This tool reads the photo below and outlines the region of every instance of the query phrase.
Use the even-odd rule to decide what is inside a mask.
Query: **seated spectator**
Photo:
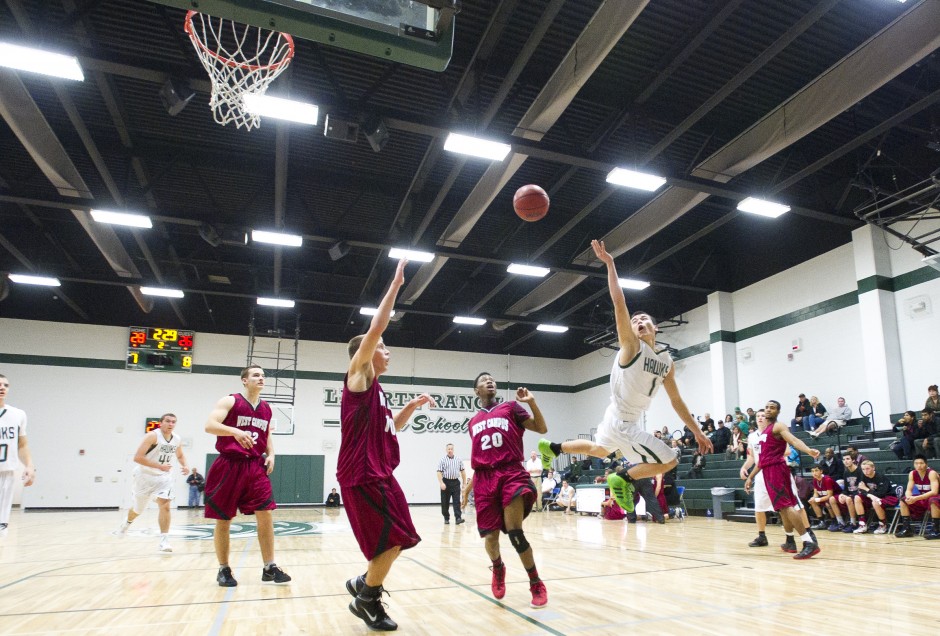
[[[923,455],[916,455],[913,463],[914,469],[910,473],[904,497],[900,503],[900,510],[901,518],[895,536],[899,538],[908,538],[914,536],[911,526],[911,519],[922,519],[926,522],[925,516],[929,510],[932,521],[932,527],[926,538],[931,539],[940,539],[940,481],[936,471],[928,467],[926,459]]]
[[[749,430],[752,425],[756,431],[757,425],[756,413],[753,408],[749,407],[746,410],[747,417],[749,425]]]
[[[746,436],[748,432],[749,425],[749,421],[746,415],[741,411],[740,407],[735,407],[734,411],[733,420],[735,425],[741,430],[742,434]]]
[[[825,422],[810,432],[813,437],[817,437],[823,433],[829,431],[834,431],[838,428],[844,427],[846,423],[852,416],[852,409],[847,406],[843,397],[839,397],[837,400],[838,407],[833,412],[829,413]]]
[[[705,456],[697,449],[696,449],[692,459],[692,465],[685,477],[687,479],[702,477],[703,470],[706,464]]]
[[[912,442],[913,447],[916,452],[926,454],[932,447],[931,439],[937,434],[937,427],[934,421],[934,417],[932,413],[925,409],[921,414],[913,431]]]
[[[813,410],[810,402],[803,393],[800,393],[798,397],[799,401],[795,409],[795,416],[791,421],[791,431],[796,432],[800,430],[813,430],[807,427],[804,423],[808,417],[812,414]]]
[[[569,514],[576,501],[576,495],[574,487],[568,484],[567,480],[563,480],[558,496],[552,506],[555,509],[565,509],[565,514]]]
[[[836,500],[841,491],[841,487],[830,477],[824,474],[821,466],[817,464],[812,469],[813,478],[812,482],[813,492],[809,501],[817,519],[810,529],[827,529],[840,524],[844,525],[844,521],[839,510]],[[824,519],[826,511],[830,513],[833,520],[831,524],[826,524]]]
[[[821,467],[823,474],[830,477],[834,480],[838,481],[843,479],[844,469],[844,465],[841,458],[835,455],[833,447],[827,447],[822,455],[817,459],[817,464]]]
[[[601,507],[602,517],[606,520],[613,520],[618,521],[622,520],[626,517],[626,513],[620,507],[612,497],[602,502]]]
[[[714,452],[720,454],[726,452],[728,446],[731,442],[732,438],[731,428],[725,426],[725,422],[718,422],[718,427],[712,437]],[[733,427],[733,422],[730,426]]]
[[[341,502],[340,501],[340,496],[338,493],[336,488],[333,488],[327,498],[325,505],[327,507],[339,507]]]
[[[654,437],[660,440],[663,440],[663,435],[661,431],[659,430],[655,430],[654,433]]]
[[[542,481],[542,504],[545,505],[545,501],[550,498],[554,490],[557,486],[554,470],[549,470],[547,476]]]
[[[910,458],[913,447],[913,435],[916,424],[916,414],[912,411],[905,411],[901,418],[895,423],[892,429],[899,434],[898,439],[893,442],[889,447],[896,455],[899,459],[906,459]]]
[[[860,482],[858,492],[855,496],[855,508],[859,519],[858,528],[854,529],[855,534],[870,532],[877,534],[883,534],[887,533],[885,507],[895,506],[899,503],[888,477],[876,471],[874,462],[866,459],[862,464],[863,477]],[[878,519],[878,525],[875,529],[873,522],[869,528],[863,515],[868,511],[873,509]]]
[[[855,461],[851,454],[847,453],[842,457],[844,468],[842,493],[838,495],[837,500],[841,513],[847,513],[850,522],[841,527],[841,532],[852,533],[858,528],[858,519],[855,504],[855,497],[859,491],[859,484],[864,476],[860,466]]]
[[[786,464],[794,475],[799,474],[801,467],[801,453],[794,447],[788,445],[788,451],[786,457]]]
[[[731,440],[726,450],[727,459],[741,459],[745,453],[745,444],[746,436],[742,434],[740,428],[736,426],[732,432]]]
[[[827,413],[826,408],[819,400],[817,396],[811,396],[810,403],[812,409],[811,413],[804,418],[803,425],[804,431],[811,432],[827,420]]]
[[[860,469],[863,462],[869,459],[867,457],[859,452],[856,444],[848,444],[846,447],[846,452],[852,457],[854,462]]]
[[[924,411],[930,413],[936,426],[940,427],[940,393],[938,393],[938,385],[935,384],[928,387],[928,397],[925,403]]]
[[[670,433],[668,426],[663,426],[661,432],[663,440],[664,439],[669,439]]]
[[[679,440],[673,438],[670,443],[671,448],[675,452],[677,460],[681,459],[682,449]]]
[[[703,417],[699,419],[701,426],[702,430],[705,430],[706,425],[710,425],[714,428],[714,421],[710,414],[706,412]]]

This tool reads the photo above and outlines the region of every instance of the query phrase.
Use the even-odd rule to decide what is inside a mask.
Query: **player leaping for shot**
[[[603,242],[594,240],[591,245],[597,257],[607,265],[609,291],[613,302],[618,339],[620,348],[610,375],[611,401],[593,441],[581,439],[555,443],[543,438],[538,444],[544,468],[550,468],[552,459],[563,453],[584,454],[604,458],[619,449],[630,465],[607,477],[612,496],[627,513],[634,510],[633,481],[668,472],[678,464],[675,453],[662,441],[640,427],[641,418],[660,386],[664,385],[676,414],[694,434],[701,453],[713,452],[713,446],[692,417],[681,396],[675,380],[673,361],[666,351],[656,352],[656,326],[652,317],[643,311],[630,316],[619,281],[613,258],[606,250]]]

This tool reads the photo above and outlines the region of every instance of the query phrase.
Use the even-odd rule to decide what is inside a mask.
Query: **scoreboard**
[[[157,327],[130,327],[127,345],[126,369],[134,370],[180,372],[189,373],[192,369],[194,346],[194,331]]]

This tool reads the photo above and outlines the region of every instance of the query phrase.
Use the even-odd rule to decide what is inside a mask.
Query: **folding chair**
[[[676,507],[681,513],[680,521],[684,521],[685,517],[688,516],[686,505],[684,500],[684,496],[685,486],[676,486],[677,491],[679,498],[679,503]]]
[[[543,499],[543,505],[542,510],[543,512],[548,511],[551,504],[555,502],[558,498],[560,491],[560,486],[556,486],[547,497]]]

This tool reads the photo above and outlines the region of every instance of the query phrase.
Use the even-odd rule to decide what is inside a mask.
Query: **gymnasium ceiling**
[[[737,290],[848,242],[860,223],[853,212],[879,192],[889,195],[928,177],[940,164],[940,63],[933,42],[900,23],[881,33],[907,12],[923,12],[912,22],[921,25],[934,2],[882,0],[714,0],[465,0],[457,17],[453,58],[440,74],[298,39],[296,59],[270,92],[314,102],[322,109],[318,127],[265,121],[252,132],[212,122],[207,78],[182,30],[184,11],[143,0],[0,0],[0,39],[77,54],[86,76],[82,83],[17,74],[37,113],[27,114],[8,90],[0,93],[0,271],[57,275],[63,286],[55,289],[11,284],[0,306],[2,317],[127,326],[148,324],[246,336],[253,311],[267,322],[272,309],[255,307],[256,296],[296,298],[302,339],[343,342],[367,328],[359,307],[378,303],[395,268],[388,247],[413,247],[438,254],[435,264],[409,265],[396,319],[385,336],[389,345],[573,359],[596,348],[584,340],[609,328],[613,320],[603,271],[583,255],[591,239],[606,237],[621,274],[651,281],[645,292],[627,292],[628,305],[670,318],[703,304],[710,292]],[[500,165],[441,151],[445,134],[454,128],[508,141],[515,152]],[[390,139],[375,153],[361,132],[355,144],[323,137],[324,113],[355,120],[369,113],[385,118]],[[91,229],[79,222],[90,208],[128,209],[151,215],[153,230]],[[511,211],[514,190],[529,182],[543,186],[553,198],[549,215],[540,222],[523,223]],[[604,176],[617,165],[663,174],[670,183],[655,195],[608,186]],[[275,228],[278,218],[285,230],[306,236],[302,249],[243,243],[246,230]],[[794,210],[774,221],[736,212],[736,202],[751,193],[787,203]],[[168,77],[188,81],[197,94],[179,115],[169,116],[157,94]],[[187,297],[176,301],[137,296],[136,284],[183,288]],[[554,270],[543,280],[506,274],[509,262],[533,262]],[[65,183],[53,184],[48,163],[75,168]],[[47,128],[65,151],[36,142],[35,128]],[[487,318],[484,327],[457,327],[454,314]],[[764,134],[756,124],[766,117],[781,117],[777,132]],[[564,335],[536,332],[538,322],[568,325]],[[845,57],[861,47],[867,62],[848,70]],[[894,52],[913,41],[913,52],[896,61],[874,47]],[[336,261],[328,251],[340,241],[350,250]],[[294,324],[282,309],[278,326]],[[221,237],[214,246],[199,233]]]

